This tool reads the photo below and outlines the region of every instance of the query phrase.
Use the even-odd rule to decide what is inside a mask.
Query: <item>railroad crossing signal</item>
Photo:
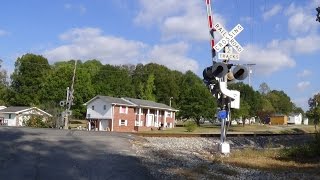
[[[216,23],[214,27],[215,27],[216,31],[218,31],[223,37],[214,47],[215,50],[218,51],[218,52],[228,44],[229,44],[239,53],[241,53],[243,50],[242,46],[234,39],[244,28],[239,24],[233,28],[230,32],[226,32],[228,31],[219,23]]]

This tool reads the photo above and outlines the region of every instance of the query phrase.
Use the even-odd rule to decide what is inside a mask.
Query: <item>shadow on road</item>
[[[90,136],[90,132],[75,136],[70,131],[58,130],[52,130],[20,128],[10,128],[0,127],[0,178],[9,179],[13,180],[18,179],[44,179],[48,180],[52,179],[57,180],[72,179],[83,180],[88,179],[92,180],[105,179],[153,179],[145,167],[141,164],[140,160],[130,153],[127,146],[127,139],[115,136],[111,137],[100,135]]]

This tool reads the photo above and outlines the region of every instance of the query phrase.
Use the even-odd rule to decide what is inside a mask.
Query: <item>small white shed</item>
[[[288,120],[288,124],[290,124],[301,125],[302,123],[302,114],[300,113],[298,114],[293,114],[289,116]]]

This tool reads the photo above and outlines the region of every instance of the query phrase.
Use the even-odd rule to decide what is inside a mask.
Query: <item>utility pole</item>
[[[65,116],[64,129],[68,129],[69,117],[70,114],[71,116],[71,112],[70,110],[73,103],[73,99],[74,99],[73,95],[74,91],[74,86],[76,71],[77,64],[77,60],[75,60],[75,62],[73,74],[71,88],[70,90],[68,86],[67,90],[66,105]]]
[[[249,70],[248,77],[248,85],[251,86],[251,77],[252,71],[251,67],[257,64],[251,63],[247,64],[244,65],[248,66],[248,72]]]

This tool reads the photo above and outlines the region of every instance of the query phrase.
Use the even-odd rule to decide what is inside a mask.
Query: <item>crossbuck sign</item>
[[[229,32],[219,23],[216,23],[214,27],[215,27],[216,31],[217,31],[221,34],[223,38],[214,46],[214,49],[218,52],[222,49],[227,45],[229,44],[230,45],[239,53],[241,53],[243,51],[243,47],[234,39],[244,28],[239,24],[236,26]],[[233,57],[237,56],[238,57],[234,59],[236,60],[240,60],[238,58],[239,54],[221,53],[219,54],[222,54],[222,57]]]

